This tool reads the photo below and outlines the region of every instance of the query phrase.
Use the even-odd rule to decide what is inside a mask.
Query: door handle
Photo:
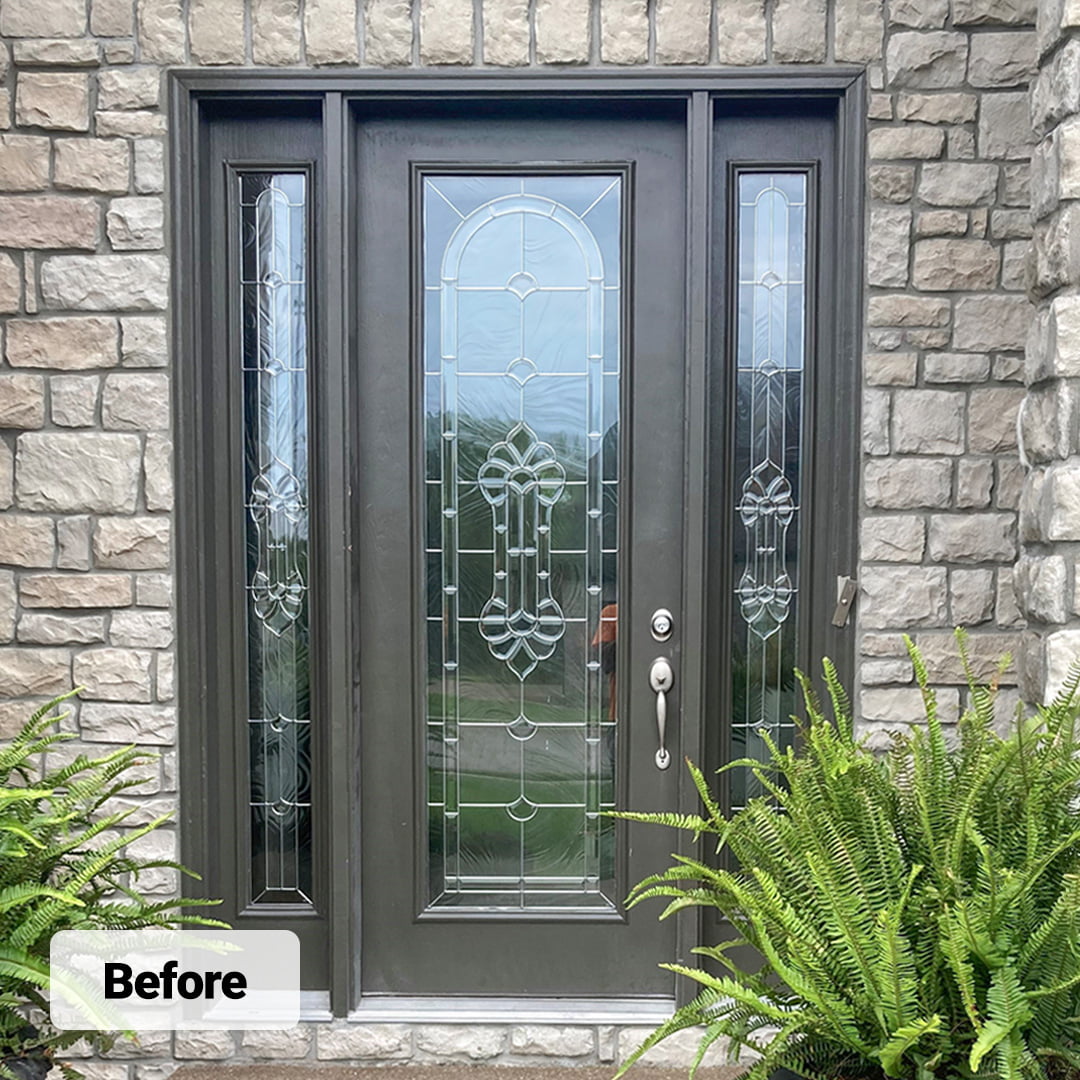
[[[659,747],[655,755],[656,768],[666,770],[671,762],[671,755],[665,746],[667,713],[667,694],[673,686],[674,676],[670,662],[665,657],[658,657],[652,663],[649,670],[649,685],[656,694],[656,716]]]

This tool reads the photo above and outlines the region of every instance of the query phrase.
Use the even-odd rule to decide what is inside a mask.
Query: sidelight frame
[[[862,332],[866,74],[860,67],[808,67],[682,71],[645,68],[614,74],[606,70],[448,73],[437,68],[398,74],[362,71],[172,70],[168,77],[170,238],[173,260],[170,312],[176,392],[174,396],[177,583],[180,738],[179,782],[181,859],[206,873],[191,893],[212,896],[236,876],[234,847],[244,827],[214,759],[236,760],[235,733],[217,721],[219,704],[232,705],[213,678],[206,651],[223,630],[218,601],[206,588],[206,542],[216,515],[230,513],[212,476],[231,466],[207,462],[202,437],[207,421],[205,359],[207,330],[222,308],[206,291],[208,273],[200,258],[211,238],[211,215],[199,213],[199,183],[205,175],[209,114],[225,104],[310,111],[321,123],[322,154],[311,179],[309,331],[316,343],[309,356],[310,425],[321,433],[310,445],[311,466],[323,496],[312,541],[321,587],[312,610],[312,637],[324,646],[313,660],[313,826],[320,850],[316,888],[327,941],[319,989],[327,989],[332,1015],[345,1016],[362,1004],[357,911],[362,895],[352,810],[359,794],[352,624],[362,592],[351,565],[349,395],[349,304],[355,281],[349,262],[353,190],[349,173],[354,109],[388,103],[505,101],[542,102],[683,100],[687,110],[686,363],[685,400],[688,447],[708,447],[711,418],[708,406],[712,262],[711,234],[714,116],[719,103],[829,101],[836,109],[833,274],[818,296],[832,351],[830,394],[812,394],[814,413],[804,419],[804,431],[818,431],[816,459],[830,461],[829,477],[811,474],[802,503],[816,507],[803,521],[804,539],[826,521],[829,534],[819,540],[806,599],[831,597],[837,575],[854,575],[857,562],[859,435],[859,363]],[[703,760],[710,744],[702,717],[722,707],[705,647],[708,627],[702,583],[711,581],[708,529],[685,528],[677,679],[682,743]],[[849,680],[855,667],[854,626],[832,627],[830,607],[813,613],[813,635],[804,632],[802,664],[823,650]],[[704,523],[710,492],[707,457],[687,455],[683,496],[689,521]],[[677,962],[688,963],[703,931],[701,914],[691,908],[676,915]],[[697,793],[683,769],[677,811],[697,812]],[[695,856],[701,847],[680,834],[679,852]],[[226,845],[216,839],[219,829],[234,830]],[[247,775],[233,775],[232,782],[247,791]]]

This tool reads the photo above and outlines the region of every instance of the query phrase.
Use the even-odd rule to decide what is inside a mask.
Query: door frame
[[[206,588],[203,539],[214,526],[213,485],[207,478],[202,440],[204,377],[199,371],[212,307],[204,299],[209,215],[198,215],[196,194],[203,167],[207,115],[216,106],[240,104],[262,110],[301,109],[322,115],[322,183],[316,174],[312,322],[320,365],[310,383],[312,425],[320,431],[310,457],[319,515],[312,539],[321,603],[313,624],[313,710],[327,720],[328,736],[314,747],[316,846],[325,877],[318,899],[331,1013],[343,1017],[361,1005],[357,904],[362,896],[351,815],[357,791],[352,624],[358,590],[350,560],[348,399],[349,293],[350,185],[346,179],[354,107],[390,102],[518,97],[532,102],[615,98],[628,103],[664,98],[684,100],[687,112],[687,369],[685,397],[688,445],[707,446],[711,248],[708,229],[693,226],[710,221],[715,101],[828,101],[836,104],[837,176],[832,202],[837,227],[830,241],[833,282],[817,298],[830,312],[835,395],[815,395],[814,422],[825,432],[834,464],[827,485],[818,472],[807,495],[836,509],[829,564],[816,566],[808,595],[822,603],[838,574],[856,574],[860,445],[859,422],[863,295],[866,74],[860,67],[810,67],[687,71],[646,68],[614,74],[606,70],[447,73],[445,69],[413,70],[408,73],[178,69],[169,73],[169,193],[173,265],[170,311],[174,366],[178,699],[181,720],[179,778],[181,859],[205,873],[190,893],[211,895],[236,874],[215,835],[227,819],[218,803],[231,806],[231,795],[215,790],[211,763],[222,749],[234,761],[236,736],[217,721],[221,698],[207,671],[207,644],[220,617],[217,600]],[[678,673],[682,745],[707,752],[702,714],[710,704],[705,658],[706,622],[700,583],[708,578],[707,530],[684,529],[681,653]],[[826,612],[817,614],[812,655],[828,654],[848,678],[854,666],[854,627],[833,628]],[[687,461],[684,499],[691,520],[704,520],[708,480],[704,461]],[[687,962],[701,935],[701,913],[691,908],[676,915],[676,960]],[[697,812],[697,792],[683,769],[679,787],[678,813]],[[244,912],[241,925],[265,925],[265,915]],[[689,857],[700,852],[682,833],[678,849]],[[232,782],[247,785],[246,772]]]

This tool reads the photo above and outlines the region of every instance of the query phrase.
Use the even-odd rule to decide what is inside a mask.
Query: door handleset
[[[659,746],[654,758],[657,769],[665,770],[670,766],[671,756],[665,745],[666,737],[667,705],[667,693],[671,690],[674,680],[673,670],[668,658],[658,657],[652,663],[649,670],[649,685],[656,695],[656,716]]]

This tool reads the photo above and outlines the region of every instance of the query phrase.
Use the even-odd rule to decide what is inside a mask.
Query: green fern
[[[814,1080],[1076,1079],[1080,1071],[1080,667],[1052,703],[1027,716],[1018,711],[1008,736],[997,735],[997,678],[982,686],[973,675],[962,630],[956,640],[968,680],[967,709],[953,732],[942,720],[925,664],[910,639],[907,644],[926,712],[926,724],[894,737],[887,753],[874,753],[858,736],[849,700],[831,662],[823,662],[827,709],[801,672],[805,715],[797,748],[779,748],[764,735],[767,761],[743,760],[725,767],[750,770],[765,795],[730,815],[724,814],[699,769],[689,765],[704,806],[702,815],[619,814],[713,838],[716,859],[676,858],[676,864],[645,879],[631,891],[629,904],[664,898],[663,918],[687,907],[712,907],[731,928],[733,940],[697,949],[703,967],[663,966],[699,984],[699,994],[647,1039],[621,1071],[667,1035],[694,1027],[704,1032],[695,1070],[709,1045],[726,1038],[733,1061],[743,1049],[753,1052],[747,1080],[762,1080],[781,1067]],[[753,949],[759,961],[751,971],[735,963],[730,952],[740,946]]]
[[[133,809],[109,812],[109,805],[116,795],[140,784],[126,777],[151,756],[134,747],[123,747],[92,759],[83,754],[64,766],[39,772],[43,753],[76,736],[57,730],[57,710],[70,694],[40,707],[14,738],[0,747],[0,1077],[15,1076],[4,1062],[25,1056],[55,1061],[54,1055],[83,1037],[101,1049],[111,1045],[116,1036],[94,1032],[58,1032],[34,1016],[47,1010],[49,945],[53,933],[68,929],[132,929],[190,924],[224,926],[222,922],[183,912],[184,908],[217,901],[174,898],[149,900],[137,891],[138,874],[152,867],[167,866],[195,877],[192,872],[172,861],[139,859],[126,850],[132,841],[164,823],[164,817],[137,828],[123,828]],[[79,1080],[79,1073],[67,1062],[54,1061],[66,1080]]]

